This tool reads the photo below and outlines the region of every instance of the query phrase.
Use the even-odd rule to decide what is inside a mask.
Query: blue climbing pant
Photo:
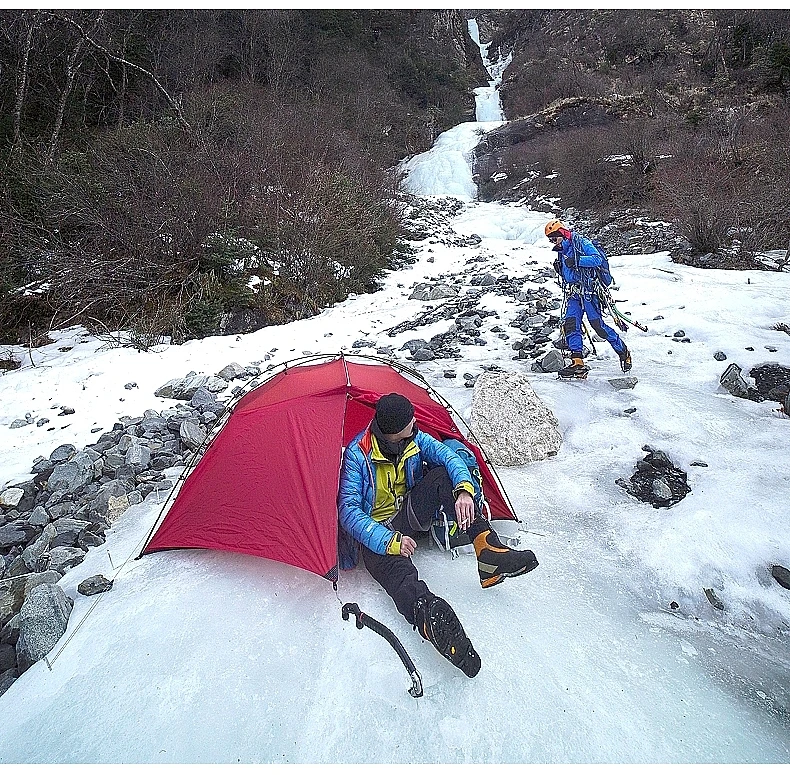
[[[573,295],[568,298],[563,328],[567,344],[570,351],[579,353],[583,352],[582,319],[585,313],[590,325],[598,336],[605,338],[619,356],[626,353],[627,347],[616,331],[603,321],[600,301],[597,295],[589,297]]]

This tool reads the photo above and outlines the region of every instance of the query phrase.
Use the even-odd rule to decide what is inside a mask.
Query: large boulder
[[[562,440],[559,423],[551,411],[536,394],[525,375],[509,372],[485,372],[476,381],[473,394],[470,427],[494,465],[507,466],[516,466],[544,459],[558,453]]]
[[[26,598],[20,611],[19,630],[19,638],[16,645],[17,657],[20,673],[24,671],[49,653],[66,630],[73,603],[58,584],[41,584],[33,589]]]

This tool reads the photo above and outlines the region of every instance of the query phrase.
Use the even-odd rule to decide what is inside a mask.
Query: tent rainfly
[[[141,554],[180,548],[216,549],[264,557],[308,570],[334,582],[338,579],[338,518],[336,505],[343,447],[372,420],[379,396],[396,391],[411,399],[420,428],[440,440],[460,439],[474,452],[482,472],[484,491],[493,519],[516,519],[505,493],[479,448],[462,435],[447,409],[426,383],[419,385],[388,361],[354,362],[341,354],[323,362],[289,366],[243,396],[183,484],[163,520]]]

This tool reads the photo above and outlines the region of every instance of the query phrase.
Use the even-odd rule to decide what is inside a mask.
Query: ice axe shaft
[[[347,621],[352,613],[356,618],[356,628],[361,629],[368,627],[387,641],[396,652],[406,669],[412,681],[412,686],[408,691],[411,696],[418,698],[423,695],[423,691],[421,678],[412,660],[401,643],[391,630],[377,620],[362,612],[357,603],[345,603],[342,609],[342,618]]]

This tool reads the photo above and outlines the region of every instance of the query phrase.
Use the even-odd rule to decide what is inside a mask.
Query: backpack
[[[604,249],[600,242],[596,239],[592,239],[591,241],[593,245],[597,250],[602,260],[601,266],[598,269],[599,280],[606,287],[610,286],[613,282],[613,278],[609,267],[608,258]]]
[[[460,457],[470,472],[473,486],[475,491],[473,497],[478,508],[483,512],[484,502],[484,498],[482,486],[483,481],[481,472],[476,458],[471,450],[460,441],[453,439],[447,439],[442,442],[451,449],[454,453]]]

